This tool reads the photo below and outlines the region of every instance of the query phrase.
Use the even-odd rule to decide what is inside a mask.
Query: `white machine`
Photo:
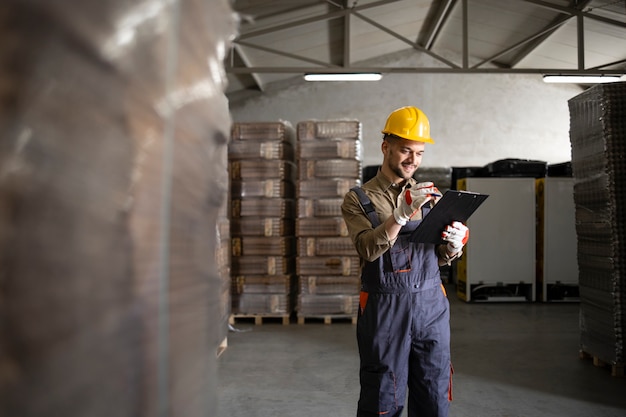
[[[536,223],[535,178],[505,177],[465,178],[458,181],[458,189],[488,194],[489,197],[467,222],[471,235],[457,266],[457,295],[464,301],[519,302],[535,301],[536,297],[535,251],[536,245]]]

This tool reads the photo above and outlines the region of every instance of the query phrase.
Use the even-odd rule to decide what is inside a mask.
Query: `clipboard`
[[[429,243],[440,244],[445,242],[442,239],[441,234],[445,227],[449,225],[454,221],[459,221],[465,223],[481,204],[487,199],[488,195],[465,191],[453,190],[448,190],[421,221],[411,235],[411,241],[418,243]]]

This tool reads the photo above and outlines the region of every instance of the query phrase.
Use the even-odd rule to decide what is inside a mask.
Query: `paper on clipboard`
[[[443,196],[422,220],[413,232],[411,236],[411,240],[417,243],[435,243],[433,244],[445,243],[442,239],[441,234],[445,227],[455,221],[459,221],[465,223],[481,204],[487,199],[488,195],[465,191],[451,190],[445,192]]]

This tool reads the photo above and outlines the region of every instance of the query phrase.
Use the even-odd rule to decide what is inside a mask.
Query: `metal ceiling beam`
[[[570,21],[573,15],[568,13],[565,17],[561,15],[555,18],[546,28],[552,30],[547,30],[543,35],[535,39],[534,41],[527,44],[510,60],[511,64],[511,67],[515,67],[520,62],[529,55],[555,31],[562,25]],[[592,0],[586,0],[579,2],[576,0],[571,0],[571,4],[576,4],[578,5],[572,8],[579,7],[582,11]],[[552,10],[556,12],[560,10]]]
[[[457,0],[443,0],[439,5],[438,9],[436,10],[430,26],[425,36],[425,41],[423,47],[428,50],[430,50],[438,37],[445,23],[448,19],[455,5]]]
[[[578,65],[578,69],[585,69],[585,54],[584,31],[584,21],[582,15],[577,15],[577,49],[578,55],[577,59]]]
[[[607,67],[621,64],[626,63],[626,59],[621,59],[623,60],[620,60],[609,63],[594,67],[590,68],[590,70],[599,69],[601,69]]]
[[[573,16],[581,16],[613,25],[620,27],[626,28],[626,22],[608,18],[594,14],[589,12],[585,12],[582,8],[563,6],[556,5],[542,0],[523,0],[524,2],[535,4],[535,5],[553,10]]]
[[[241,48],[241,47],[235,44],[233,47],[233,53],[236,53],[246,67],[250,67],[250,63],[245,53]],[[263,82],[257,73],[250,73],[250,75],[257,87],[261,92],[265,91],[265,87]]]
[[[526,49],[523,55],[525,56],[537,47],[538,43],[532,41],[538,38],[544,38],[546,34],[549,34],[553,32],[570,19],[562,19],[558,22],[552,24],[541,31],[530,36],[515,44],[510,47],[505,49],[473,66],[472,68],[477,68],[485,64],[496,60],[500,57],[525,45],[532,43],[530,47]]]
[[[606,75],[623,75],[625,70],[621,69],[602,70],[597,68],[583,70],[573,69],[551,68],[468,68],[455,67],[453,68],[443,67],[404,67],[357,66],[353,67],[333,67],[331,72],[336,73],[373,72],[392,74],[432,73],[441,74],[548,74],[583,74]],[[295,74],[312,73],[325,73],[329,72],[328,68],[314,67],[286,67],[237,67],[226,68],[226,72],[236,74],[245,74],[254,72],[261,73],[279,73],[284,74],[291,73]]]
[[[319,65],[328,68],[338,68],[339,66],[329,63],[316,60],[306,57],[270,48],[258,45],[243,41],[235,41],[233,45],[238,45],[245,46],[251,48],[260,50],[274,54],[305,62],[312,64]],[[250,67],[249,64],[245,66]]]
[[[462,0],[463,13],[463,65],[459,66],[435,54],[426,48],[406,38],[359,13],[359,11],[393,3],[399,0],[383,0],[360,6],[348,7],[348,0],[326,0],[326,2],[343,9],[324,14],[242,34],[234,43],[239,45],[257,49],[309,63],[316,66],[266,67],[246,65],[246,67],[226,67],[226,72],[234,74],[275,73],[285,74],[320,73],[330,71],[339,73],[360,72],[405,73],[434,73],[499,74],[503,73],[514,74],[587,74],[608,75],[623,74],[623,70],[607,70],[602,68],[622,63],[626,60],[619,61],[588,69],[584,69],[584,53],[581,21],[587,17],[626,28],[626,23],[593,15],[582,10],[589,4],[590,0],[579,2],[574,7],[560,6],[541,0],[523,0],[529,3],[565,14],[561,16],[541,31],[506,49],[470,68],[468,64],[469,59],[468,36],[468,0]],[[433,67],[413,68],[353,66],[350,61],[350,18],[351,14],[400,40],[416,50],[427,54],[443,63],[449,67]],[[262,35],[307,24],[337,18],[343,18],[344,24],[343,62],[341,66],[308,58],[245,42],[244,39]],[[544,68],[479,68],[486,63],[491,62],[516,49],[523,48],[516,59],[516,63],[534,49],[550,34],[573,17],[579,20],[578,30],[579,60],[578,69]],[[438,19],[428,34],[428,42],[432,45],[455,4],[457,0],[444,0],[445,2],[437,12]]]
[[[351,34],[351,29],[350,25],[351,13],[347,13],[344,18],[343,22],[344,26],[343,43],[343,63],[342,61],[343,66],[349,67],[351,63],[351,58],[350,60],[351,52],[350,46]],[[349,0],[344,0],[343,8],[346,8]]]
[[[459,66],[448,60],[438,55],[431,51],[426,49],[414,42],[389,29],[375,21],[357,12],[351,12],[356,16],[375,27],[402,41],[418,51],[425,53],[439,61],[449,66],[454,68],[458,68]]]
[[[348,13],[355,11],[364,10],[401,1],[399,0],[383,0],[360,6],[355,6],[351,8],[323,14],[286,23],[259,30],[241,33],[237,39],[245,39],[275,32],[311,23],[344,17]]]
[[[467,69],[469,66],[469,42],[468,25],[469,27],[468,20],[468,5],[467,0],[463,0],[462,3],[462,56],[463,68]]]

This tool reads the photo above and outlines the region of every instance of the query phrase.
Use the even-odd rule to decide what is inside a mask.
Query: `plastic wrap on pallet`
[[[293,278],[291,275],[277,275],[273,276],[269,275],[237,275],[239,276],[232,276],[231,289],[232,294],[290,294],[292,291],[292,285],[291,285]]]
[[[251,216],[260,217],[264,218],[269,217],[285,218],[290,219],[295,217],[295,200],[291,199],[271,198],[248,198],[246,199],[233,199],[231,202],[231,214],[233,218]]]
[[[341,210],[342,198],[322,198],[318,199],[300,198],[297,201],[297,218],[308,217],[341,217],[342,215]]]
[[[349,178],[360,179],[362,162],[357,160],[337,159],[329,159],[327,160],[301,160],[298,165],[298,179],[303,180],[321,178]]]
[[[352,188],[361,184],[360,180],[356,178],[351,179],[341,178],[335,178],[331,179],[323,179],[301,180],[297,181],[297,194],[298,198],[320,198],[343,197]]]
[[[354,120],[320,121],[310,120],[312,121],[302,121],[297,124],[297,136],[298,140],[312,140],[345,139],[361,139],[361,122]]]
[[[294,162],[284,160],[258,159],[252,159],[248,160],[238,160],[229,162],[229,172],[231,180],[247,180],[270,179],[278,179],[288,181],[295,182],[297,178],[297,173],[296,166]]]
[[[259,158],[271,160],[284,160],[293,161],[295,156],[294,148],[292,144],[287,142],[273,141],[266,141],[264,142],[231,142],[229,145],[228,154],[228,158],[230,161],[242,159],[257,159]]]
[[[358,311],[359,295],[342,295],[338,294],[332,295],[319,295],[299,294],[297,300],[297,305],[296,309],[299,316],[330,315],[356,315]]]
[[[362,160],[362,143],[360,140],[344,139],[338,139],[336,140],[314,141],[299,141],[296,147],[296,159],[351,159]]]
[[[358,295],[360,290],[360,276],[356,275],[357,276],[298,276],[298,293],[303,294],[319,295],[332,294],[354,295]]]
[[[295,224],[295,234],[300,237],[305,236],[348,236],[349,234],[346,224],[342,217],[318,217],[312,218],[309,217],[305,218],[297,218]]]
[[[340,275],[347,276],[359,274],[359,260],[358,256],[317,256],[313,257],[301,256],[296,257],[296,274],[300,276],[305,275]]]
[[[234,198],[238,197],[243,198],[253,197],[254,198],[264,197],[269,198],[286,198],[291,199],[295,198],[295,184],[292,182],[282,180],[268,179],[263,180],[257,180],[235,181],[231,181],[231,194]]]
[[[216,225],[216,231],[217,243],[215,251],[215,260],[219,275],[222,281],[228,281],[230,274],[230,221],[226,218],[219,218]]]
[[[242,275],[288,275],[293,273],[294,267],[294,258],[283,257],[279,256],[243,256],[239,257],[233,257],[231,261],[231,270],[233,276]]]
[[[243,237],[232,237],[232,257],[254,255],[282,256],[286,257],[295,255],[295,237],[271,237],[247,236]]]
[[[348,256],[358,256],[358,255],[350,237],[299,237],[297,240],[297,252],[298,256],[331,256],[335,255]]]
[[[576,207],[576,230],[579,242],[578,252],[581,310],[581,350],[605,362],[623,365],[626,358],[624,353],[626,309],[626,230],[626,161],[624,157],[626,150],[626,82],[594,86],[569,101],[570,117],[570,141],[572,145],[572,157],[571,166],[574,179],[574,199]]]
[[[231,130],[231,138],[235,141],[284,141],[293,143],[295,139],[295,130],[291,123],[284,121],[279,122],[256,122],[234,123]]]
[[[289,314],[291,311],[291,299],[289,295],[283,294],[232,294],[232,314],[252,314],[256,315],[269,314]]]
[[[292,219],[276,218],[241,217],[239,218],[233,218],[230,225],[233,236],[287,236],[294,235],[294,223]]]

